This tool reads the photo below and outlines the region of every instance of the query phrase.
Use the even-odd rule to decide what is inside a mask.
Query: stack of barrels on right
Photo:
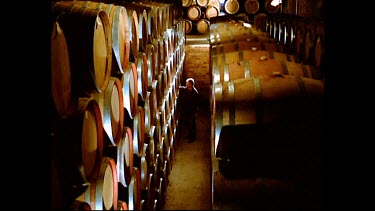
[[[211,128],[212,194],[213,209],[288,210],[321,210],[323,205],[322,197],[323,191],[323,142],[324,68],[324,47],[323,43],[324,33],[324,24],[292,16],[275,14],[268,16],[261,20],[264,25],[261,30],[258,23],[251,24],[239,19],[233,18],[212,20],[210,28],[210,45],[212,80],[212,99],[210,103],[212,124]]]

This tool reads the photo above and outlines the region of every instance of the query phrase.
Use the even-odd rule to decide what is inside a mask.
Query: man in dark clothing
[[[197,90],[194,85],[195,85],[195,82],[193,78],[189,78],[187,79],[186,80],[186,86],[179,86],[179,108],[180,110],[179,115],[179,119],[182,121],[178,121],[184,126],[181,128],[184,128],[188,130],[188,135],[189,143],[193,142],[195,140],[196,136],[196,120],[199,104],[199,95]],[[182,129],[183,134],[184,134],[184,130]]]

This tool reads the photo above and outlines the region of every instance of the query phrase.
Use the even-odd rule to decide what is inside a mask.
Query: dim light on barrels
[[[127,68],[125,72],[121,77],[121,82],[123,89],[124,108],[126,109],[128,115],[132,120],[136,114],[136,112],[138,104],[138,77],[137,68],[134,62],[129,62]]]
[[[103,127],[112,145],[115,146],[118,144],[121,138],[123,123],[124,119],[123,98],[122,87],[121,83],[119,79],[115,77],[111,77],[108,87],[105,92],[97,93],[93,93],[93,97],[98,103],[100,107],[101,112],[103,121]]]
[[[97,180],[89,185],[84,193],[77,198],[77,200],[84,201],[90,204],[90,207],[94,210],[106,210],[117,209],[118,193],[118,182],[116,164],[114,159],[107,157],[103,157],[102,162],[100,168],[100,172]]]
[[[117,160],[116,164],[118,176],[119,183],[121,183],[123,187],[127,187],[129,184],[132,176],[133,170],[133,162],[134,164],[133,155],[133,150],[134,152],[133,145],[133,138],[132,131],[130,127],[125,126],[122,132],[122,136],[117,148]]]
[[[53,6],[53,13],[57,16],[60,26],[64,32],[69,52],[73,93],[79,96],[85,96],[87,93],[104,91],[107,87],[111,73],[112,59],[112,34],[108,17],[105,11],[73,4],[59,3],[55,3]]]
[[[244,78],[255,77],[266,75],[288,75],[300,77],[310,78],[317,79],[321,79],[321,75],[318,69],[311,65],[306,65],[302,63],[297,63],[293,62],[283,61],[268,59],[262,60],[262,56],[259,60],[250,60],[238,61],[235,63],[226,64],[215,66],[213,68],[213,79],[214,83],[224,82],[232,80]]]
[[[320,108],[315,104],[319,103],[324,95],[324,82],[321,80],[293,76],[284,75],[280,76],[274,76],[254,77],[238,79],[220,83],[214,84],[214,113],[215,131],[214,136],[216,149],[222,127],[226,125],[260,124],[289,119],[294,118],[297,113],[301,115],[301,120],[303,115],[307,116],[313,114],[315,110]]]

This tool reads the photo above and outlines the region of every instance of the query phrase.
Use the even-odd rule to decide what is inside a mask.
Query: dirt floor
[[[172,164],[172,169],[169,176],[169,183],[165,195],[165,199],[164,210],[211,210],[211,175],[210,171],[211,167],[210,154],[210,137],[211,123],[209,110],[204,108],[200,108],[197,121],[197,138],[195,142],[189,144],[187,139],[182,139],[183,135],[180,130],[177,134],[177,144],[175,150],[175,158]]]

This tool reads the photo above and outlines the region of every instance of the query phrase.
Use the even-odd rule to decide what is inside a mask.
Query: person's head
[[[195,82],[193,78],[187,78],[186,81],[186,86],[189,90],[193,88],[195,84]]]

